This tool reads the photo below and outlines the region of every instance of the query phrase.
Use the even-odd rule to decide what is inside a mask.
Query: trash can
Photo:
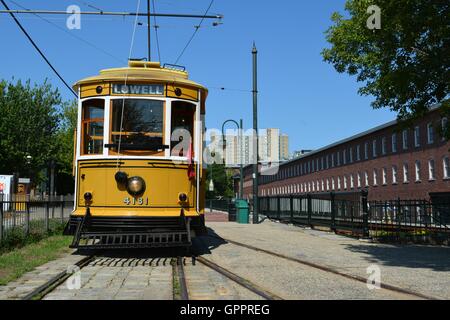
[[[238,223],[247,224],[249,223],[249,206],[246,200],[238,199],[240,200],[236,200],[237,217],[237,221]]]
[[[232,222],[236,222],[236,203],[234,201],[230,201],[228,205],[228,221]]]

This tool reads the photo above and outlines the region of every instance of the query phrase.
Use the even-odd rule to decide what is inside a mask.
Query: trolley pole
[[[147,0],[147,14],[148,12],[147,19],[147,28],[148,34],[147,32],[148,44],[148,61],[151,61],[151,34],[150,17],[150,0]]]
[[[257,110],[257,93],[258,95],[257,86],[257,49],[255,43],[253,43],[252,55],[253,59],[253,128],[254,132],[253,133],[255,136],[253,140],[254,148],[253,148],[255,155],[253,158],[253,220],[254,225],[259,222],[258,211],[258,160],[259,156],[258,143],[258,133]]]

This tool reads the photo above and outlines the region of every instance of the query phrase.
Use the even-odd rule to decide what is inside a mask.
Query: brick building
[[[369,193],[369,200],[416,199],[429,199],[435,197],[450,197],[450,142],[444,140],[441,136],[442,128],[446,127],[447,119],[442,117],[438,108],[434,108],[419,121],[412,126],[405,127],[396,121],[392,121],[309,153],[293,160],[281,164],[277,174],[259,176],[259,196],[333,192],[346,192],[368,189]],[[244,192],[245,198],[250,199],[252,193],[251,166],[245,168]]]

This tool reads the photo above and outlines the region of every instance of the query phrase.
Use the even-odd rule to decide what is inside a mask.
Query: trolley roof
[[[203,86],[195,82],[188,79],[188,72],[165,67],[161,67],[160,62],[134,61],[130,60],[128,63],[128,67],[107,69],[101,70],[99,75],[81,79],[72,86],[76,92],[81,85],[105,82],[122,82],[126,80],[128,82],[151,82],[172,83],[180,85],[184,85],[194,87],[203,90],[207,94],[208,90]]]

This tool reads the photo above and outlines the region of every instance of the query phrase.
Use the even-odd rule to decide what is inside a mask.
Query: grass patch
[[[4,253],[0,255],[0,285],[4,285],[18,278],[25,273],[31,271],[35,268],[49,261],[54,260],[61,256],[62,254],[70,252],[69,246],[72,240],[72,236],[55,235],[51,235],[34,243],[29,243],[9,252]]]

